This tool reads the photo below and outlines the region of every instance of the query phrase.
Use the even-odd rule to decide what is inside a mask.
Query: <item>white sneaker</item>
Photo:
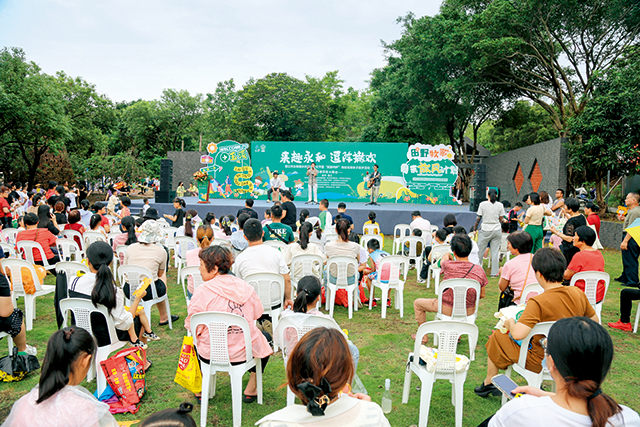
[[[417,280],[417,283],[425,283],[426,281],[426,280],[419,277]]]
[[[30,345],[26,345],[26,349],[25,352],[29,355],[36,356],[38,352],[37,348],[33,346]]]

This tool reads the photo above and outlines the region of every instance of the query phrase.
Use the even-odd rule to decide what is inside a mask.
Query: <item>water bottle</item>
[[[383,392],[381,405],[383,413],[387,414],[387,413],[391,412],[392,406],[392,402],[390,390],[390,379],[386,379],[385,382],[385,389]]]

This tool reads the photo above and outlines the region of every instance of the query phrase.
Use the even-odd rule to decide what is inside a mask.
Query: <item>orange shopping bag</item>
[[[195,394],[201,392],[202,380],[202,376],[198,359],[193,343],[193,337],[189,336],[184,337],[177,370],[174,382],[182,386]]]

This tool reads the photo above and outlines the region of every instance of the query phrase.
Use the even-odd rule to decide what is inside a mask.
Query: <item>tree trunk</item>
[[[596,193],[596,203],[599,208],[599,216],[602,218],[605,213],[607,212],[608,206],[604,198],[603,192],[604,182],[604,178],[597,180],[595,185]]]

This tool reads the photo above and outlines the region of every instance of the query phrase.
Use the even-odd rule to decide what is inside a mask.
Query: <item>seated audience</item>
[[[506,403],[488,422],[488,427],[522,427],[535,425],[542,426],[562,426],[627,427],[640,425],[638,413],[625,406],[617,404],[615,400],[603,392],[602,386],[611,366],[614,353],[614,347],[611,338],[604,328],[596,322],[585,317],[571,317],[558,320],[550,329],[548,338],[543,340],[546,365],[555,382],[556,389],[555,393],[528,386],[517,387],[513,392],[525,394]]]
[[[353,228],[353,220],[351,216],[345,213],[347,208],[345,203],[344,202],[340,202],[337,206],[337,210],[340,217],[349,221],[350,227]],[[337,214],[333,219],[334,226],[337,222]],[[320,205],[322,205],[322,201],[321,200]],[[322,214],[322,209],[320,214],[321,216]]]
[[[48,263],[53,265],[60,261],[58,255],[54,254],[52,248],[56,248],[56,237],[46,228],[38,228],[39,220],[35,214],[26,214],[24,218],[24,222],[26,230],[19,232],[16,236],[16,243],[22,241],[35,241],[41,245]],[[33,254],[34,264],[43,265],[43,261],[40,252],[34,249]],[[52,269],[52,273],[56,272]],[[47,210],[49,208],[45,206]]]
[[[97,241],[88,246],[86,253],[90,272],[72,280],[69,289],[90,298],[95,307],[99,304],[106,307],[114,323],[119,340],[128,341],[130,345],[146,349],[146,340],[157,340],[161,339],[152,330],[145,312],[139,304],[142,298],[146,295],[147,291],[142,291],[131,300],[131,307],[125,307],[125,297],[121,288],[117,287],[113,276],[109,267],[113,260],[113,252],[109,244],[105,242]],[[109,345],[110,340],[104,323],[101,318],[100,324],[105,326],[93,327],[99,346]],[[147,361],[146,370],[151,362]]]
[[[69,327],[54,332],[48,341],[42,367],[39,384],[28,393],[15,402],[10,413],[2,426],[21,427],[51,427],[56,426],[83,427],[88,426],[117,427],[118,423],[109,411],[109,405],[98,401],[92,394],[80,385],[87,375],[96,351],[96,346],[93,336],[88,332],[78,327]]]
[[[323,231],[331,229],[330,225],[336,222],[332,219],[332,215],[328,209],[329,207],[329,201],[326,199],[321,199],[318,207],[320,212],[318,216],[320,223],[320,227]]]
[[[23,311],[14,307],[11,285],[0,262],[0,332],[6,332],[12,337],[14,344],[17,348],[19,354],[24,354],[37,355],[37,349],[31,346],[26,343],[26,331],[23,319]]]
[[[371,211],[370,211],[368,215],[368,221],[364,222],[364,226],[369,225],[374,225],[378,226],[378,229],[373,233],[380,235],[382,238],[382,246],[384,246],[384,236],[381,232],[381,228],[379,224],[379,223],[376,222],[376,218],[377,216],[375,212]]]
[[[286,369],[288,386],[301,401],[303,405],[294,404],[277,411],[259,420],[256,424],[262,427],[313,425],[339,425],[343,427],[386,427],[390,425],[378,404],[371,402],[371,397],[364,394],[347,392],[354,376],[354,368],[347,341],[340,330],[318,327],[305,334],[290,353]]]
[[[431,255],[432,246],[426,246],[423,252],[423,265],[420,272],[420,275],[417,280],[418,283],[424,283],[428,276],[428,272],[429,268],[433,261]],[[450,235],[446,227],[438,230],[434,234],[433,238],[435,241],[435,245],[445,244],[447,239],[450,237],[453,237],[453,230]],[[440,260],[435,260],[436,262]]]
[[[325,255],[329,258],[336,256],[347,256],[358,260],[359,267],[363,270],[366,265],[366,257],[364,260],[360,258],[361,245],[355,242],[349,241],[349,233],[351,226],[349,220],[340,217],[336,222],[335,230],[338,235],[338,240],[334,242],[330,242],[325,245]],[[348,279],[348,284],[356,283],[357,273],[356,269],[350,266],[347,271]],[[337,266],[331,264],[328,278],[331,283],[335,282],[337,278]]]
[[[444,280],[460,278],[464,278],[476,280],[481,285],[480,298],[484,298],[485,294],[485,287],[488,282],[484,270],[478,265],[471,263],[468,258],[472,248],[471,239],[465,234],[457,234],[452,238],[451,245],[452,253],[448,253],[443,256],[440,262],[441,269],[444,276]],[[414,301],[415,318],[419,325],[426,322],[426,313],[431,312],[435,313],[438,312],[438,298],[421,298]],[[452,289],[446,289],[442,294],[442,313],[447,316],[451,315],[453,308],[454,294]],[[467,315],[472,315],[475,311],[476,291],[472,289],[469,289],[466,296]],[[411,336],[415,340],[415,334]]]
[[[70,211],[68,215],[68,223],[64,225],[64,230],[70,230],[78,232],[82,235],[86,230],[86,229],[81,221],[81,215],[79,210],[75,209]],[[75,241],[81,249],[83,245],[78,236],[75,236]]]
[[[90,223],[90,230],[102,233],[105,238],[107,237],[107,233],[103,226],[101,224],[103,218],[102,216],[98,214],[94,214],[91,218]]]
[[[535,274],[531,266],[533,256],[531,252],[533,245],[533,241],[530,235],[524,232],[513,232],[507,238],[507,248],[510,252],[513,258],[506,262],[500,270],[500,279],[498,285],[501,292],[505,291],[509,287],[513,290],[514,294],[513,303],[520,304],[520,297],[526,285],[537,283]]]
[[[585,271],[594,271],[605,272],[605,263],[604,258],[601,252],[591,246],[596,242],[596,232],[588,226],[581,226],[575,229],[575,233],[573,237],[573,246],[579,250],[573,257],[564,273],[565,286],[569,284],[572,277],[577,273]],[[600,281],[597,286],[596,293],[596,303],[604,300],[606,287],[604,281]],[[585,290],[585,284],[584,280],[578,280],[574,285],[583,291]]]
[[[599,238],[600,225],[601,227],[601,221],[598,214],[599,210],[599,206],[591,202],[586,204],[584,210],[585,214],[588,225],[592,225],[596,228],[596,232]]]
[[[424,230],[429,233],[431,233],[431,223],[427,220],[421,217],[421,212],[416,210],[412,212],[411,216],[412,222],[411,220],[410,226],[411,230],[418,229]]]
[[[295,237],[291,227],[281,222],[283,215],[283,209],[281,205],[275,204],[271,209],[271,213],[272,223],[266,224],[264,226],[264,240],[276,240],[288,244],[294,241]]]
[[[550,248],[542,248],[537,251],[532,260],[532,266],[537,280],[544,290],[542,294],[530,298],[523,313],[518,320],[508,319],[504,326],[510,333],[504,334],[499,330],[494,330],[486,345],[488,355],[486,379],[474,390],[478,396],[486,397],[490,394],[500,396],[500,391],[492,384],[491,379],[501,371],[519,360],[520,346],[516,340],[523,340],[537,323],[551,321],[556,321],[563,318],[577,316],[585,316],[598,322],[597,315],[583,292],[575,287],[562,286],[563,274],[567,263],[560,251]],[[536,373],[542,370],[541,364],[544,354],[538,338],[534,337],[531,341],[525,368]]]
[[[258,215],[256,211],[252,209],[254,204],[254,200],[250,198],[245,200],[245,206],[239,210],[238,211],[236,215],[239,218],[241,214],[246,213],[249,217],[250,218],[258,219]]]
[[[580,205],[577,199],[573,198],[567,198],[565,201],[565,206],[561,209],[569,216],[563,228],[562,232],[558,231],[555,227],[551,226],[551,232],[562,239],[560,249],[565,257],[567,264],[570,264],[574,255],[579,252],[578,248],[574,247],[573,243],[573,239],[576,229],[581,226],[587,226],[587,222],[584,216],[579,211]]]
[[[197,215],[197,211],[193,210],[189,210],[186,214],[184,220],[184,224],[178,228],[175,233],[175,237],[180,237],[184,236],[189,237],[194,237],[194,230],[196,221],[194,219]],[[180,244],[176,242],[174,251],[180,258],[184,258],[185,255],[188,250],[194,249],[194,244],[189,243],[186,248],[182,248]]]
[[[103,202],[98,202],[93,205],[93,209],[95,213],[100,216],[99,226],[101,226],[107,234],[111,232],[110,224],[109,219],[105,216],[107,211],[106,207]],[[94,227],[90,225],[90,229],[94,229]],[[157,216],[157,210],[155,215]],[[153,219],[159,219],[155,218]]]
[[[37,215],[39,219],[37,228],[42,229],[46,229],[52,234],[56,236],[59,235],[59,227],[55,215],[51,213],[49,205],[40,205],[38,208],[38,213]]]
[[[116,236],[112,240],[112,247],[115,252],[119,246],[123,245],[128,246],[138,242],[137,235],[135,231],[136,227],[135,220],[132,216],[126,216],[122,218],[119,228],[122,233]],[[119,258],[120,265],[124,263],[124,254],[121,254]]]
[[[271,209],[267,208],[264,213],[264,218],[261,222],[262,225],[271,224],[272,222],[272,218]]]
[[[196,237],[199,244],[197,248],[187,251],[185,258],[186,266],[199,266],[200,264],[199,254],[201,250],[210,246],[210,244],[214,237],[212,228],[208,225],[203,225],[197,228]],[[188,296],[191,297],[194,291],[194,284],[193,277],[189,276],[187,288]]]
[[[323,232],[322,228],[320,226],[320,221],[318,217],[309,217],[306,222],[309,222],[312,226],[314,231],[310,238],[310,242],[315,244],[324,252],[324,247],[326,243],[326,237]]]
[[[185,321],[185,328],[191,332],[191,316],[198,313],[213,311],[226,312],[242,316],[248,321],[252,344],[253,356],[262,359],[262,368],[263,372],[269,357],[273,352],[269,345],[271,337],[268,333],[259,331],[254,322],[263,315],[263,306],[253,287],[240,278],[230,274],[233,258],[231,251],[223,246],[212,246],[202,250],[199,255],[201,262],[200,269],[204,283],[195,290],[188,308],[188,315]],[[246,357],[244,335],[236,333],[234,328],[230,328],[228,337],[229,359],[232,364],[243,363]],[[196,332],[194,338],[200,360],[204,363],[209,363],[210,351],[210,344],[209,331],[205,326],[200,326]],[[257,398],[256,379],[256,367],[250,369],[250,377],[243,395],[243,402],[248,403],[254,402]]]
[[[57,201],[54,206],[54,214],[56,221],[56,223],[61,225],[63,224],[67,224],[66,205],[61,201]]]
[[[131,199],[127,196],[122,196],[120,201],[122,206],[122,209],[118,212],[117,216],[121,219],[127,216],[131,215],[130,209],[131,203]]]
[[[232,233],[233,235],[233,229],[232,231],[234,217],[229,215],[221,217],[220,225],[218,229],[214,229],[214,237],[217,239],[230,240]]]
[[[90,219],[93,214],[92,213],[90,209],[90,202],[86,199],[82,199],[80,202],[81,209],[79,210],[81,217],[81,221],[85,228],[88,228],[90,225]],[[35,196],[34,199],[35,201]]]
[[[374,298],[374,288],[372,286],[372,281],[377,279],[380,274],[380,264],[384,257],[391,255],[389,253],[381,249],[379,240],[372,239],[367,242],[368,257],[371,261],[371,266],[367,267],[363,270],[366,280],[369,296],[369,298]],[[389,270],[380,276],[381,280],[389,280]],[[390,297],[387,302],[387,306],[391,306]]]
[[[313,233],[313,229],[311,224],[307,222],[303,222],[301,226],[298,229],[299,238],[298,242],[287,245],[286,249],[283,252],[286,264],[290,266],[293,258],[298,255],[307,255],[311,254],[320,256],[323,260],[323,263],[326,262],[326,256],[319,247],[310,243],[310,239]],[[302,266],[298,264],[296,271],[292,272],[294,277],[300,277],[302,273]]]
[[[234,248],[238,251],[242,251],[248,247],[248,243],[244,236],[244,225],[247,220],[251,218],[248,213],[242,213],[238,218],[238,224],[239,230],[233,232],[229,240]]]

